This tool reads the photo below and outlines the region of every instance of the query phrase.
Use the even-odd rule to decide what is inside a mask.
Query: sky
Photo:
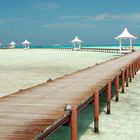
[[[84,41],[84,44],[101,45],[110,44],[119,44],[114,38],[122,32],[125,27],[127,27],[130,33],[138,37],[140,37],[140,0],[0,0],[0,42],[3,44],[7,44],[13,40],[18,44],[19,44],[26,39],[30,41],[35,45],[58,44],[70,44],[70,41],[76,36],[77,36]],[[138,39],[134,42],[137,44],[140,44],[140,39]]]

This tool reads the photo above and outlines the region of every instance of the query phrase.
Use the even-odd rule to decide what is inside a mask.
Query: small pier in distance
[[[52,133],[57,130],[60,126],[66,125],[70,125],[71,129],[71,140],[77,140],[77,113],[90,103],[93,103],[94,111],[93,115],[94,119],[94,131],[99,133],[99,102],[100,94],[103,94],[103,91],[106,91],[106,109],[107,114],[111,114],[111,89],[113,85],[115,85],[116,101],[119,101],[119,90],[121,87],[121,92],[125,92],[125,87],[129,86],[129,81],[131,82],[136,73],[140,67],[140,51],[134,52],[96,65],[76,72],[54,80],[52,81],[50,80],[46,82],[36,86],[26,89],[20,90],[17,92],[7,96],[0,98],[0,140],[30,140],[34,139],[38,140],[42,140],[48,137]]]
[[[120,48],[119,50],[119,48],[82,48],[79,50],[76,51],[82,51],[94,52],[98,52],[111,53],[120,53]],[[46,49],[58,51],[75,51],[75,50],[72,49],[74,48],[34,48],[32,49],[38,50],[42,50]],[[121,50],[122,52],[121,53],[124,54],[130,53],[130,50],[122,48],[124,49]]]
[[[98,52],[112,53],[120,53],[120,52],[119,48],[82,48],[81,51],[85,51]]]

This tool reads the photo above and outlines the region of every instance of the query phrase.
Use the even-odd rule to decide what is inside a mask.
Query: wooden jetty
[[[97,48],[93,47],[95,48],[81,48],[80,50],[76,50],[79,51],[84,51],[93,52],[97,52],[112,53],[120,53],[120,49],[118,48]],[[76,51],[71,48],[57,48],[53,47],[55,48],[31,48],[27,50],[48,50],[63,51]],[[122,54],[126,54],[131,53],[131,51],[127,49],[123,48],[121,51]],[[0,48],[0,50],[11,49],[18,49],[16,48]],[[131,50],[134,51],[136,50]]]
[[[120,49],[118,48],[82,48],[79,50],[76,51],[82,51],[94,52],[98,52],[111,53],[120,53]],[[32,49],[38,50],[42,50],[46,49],[60,51],[74,51],[76,50],[74,50],[71,48],[34,48]],[[122,54],[126,54],[132,52],[130,50],[126,49],[122,49]]]
[[[121,51],[119,49],[115,48],[83,48],[80,50],[85,51],[98,52],[112,53],[119,53]]]
[[[81,51],[85,51],[98,52],[112,53],[120,53],[120,49],[118,48],[81,48]],[[122,50],[122,54],[126,54],[132,52],[130,50],[126,49],[123,48]]]
[[[110,114],[111,110],[111,88],[114,83],[116,90],[116,101],[120,100],[119,99],[119,90],[120,86],[123,93],[125,89],[125,83],[127,87],[134,76],[138,70],[140,66],[140,51],[133,53],[110,60],[102,63],[95,66],[90,67],[65,76],[52,81],[50,79],[48,82],[23,90],[19,90],[19,92],[7,96],[0,99],[0,140],[30,140],[34,139],[39,140],[43,140],[52,133],[58,128],[63,125],[71,125],[71,140],[77,140],[77,113],[85,107],[88,103],[93,103],[94,111],[94,115],[90,117],[94,117],[94,131],[97,132],[99,131],[99,95],[106,91],[107,114]]]

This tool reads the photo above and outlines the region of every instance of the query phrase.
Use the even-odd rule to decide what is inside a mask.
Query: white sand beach
[[[0,97],[10,94],[19,90],[20,89],[22,89],[33,86],[46,81],[50,78],[53,79],[78,70],[81,69],[85,68],[89,66],[94,65],[98,62],[99,63],[106,60],[116,57],[115,54],[103,53],[91,52],[69,51],[60,51],[45,49],[32,49],[28,50],[20,49],[2,49],[4,50],[0,50],[0,79],[1,77],[0,84]]]

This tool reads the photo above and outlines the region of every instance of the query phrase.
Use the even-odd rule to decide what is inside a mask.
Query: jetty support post
[[[138,58],[137,61],[137,72],[139,70],[140,66],[140,58]]]
[[[138,58],[136,61],[136,70],[135,71],[137,72],[139,70],[140,62]]]
[[[129,85],[129,80],[128,82],[129,74],[129,67],[127,65],[126,70],[126,87],[130,86]]]
[[[108,81],[107,86],[106,92],[107,100],[107,114],[110,114],[111,108],[111,81]]]
[[[136,59],[135,64],[136,65],[135,68],[135,73],[136,73],[138,69],[138,64],[139,66],[138,61],[138,59]]]
[[[71,140],[77,140],[77,108],[75,104],[73,107],[72,105],[71,118]]]
[[[124,93],[124,69],[122,69],[121,77],[122,81],[122,93]]]
[[[129,68],[129,74],[130,82],[132,82],[132,67],[130,63]]]
[[[138,63],[137,58],[134,62],[134,71],[135,75],[136,75]]]
[[[138,58],[137,61],[137,68],[139,71],[140,63],[140,58]]]
[[[94,102],[93,100],[94,108],[94,132],[97,133],[99,132],[99,90],[95,90],[94,95]]]
[[[140,67],[140,56],[138,59],[138,71]]]
[[[140,65],[140,58],[138,58],[138,69]]]
[[[139,62],[137,58],[135,61],[135,75],[138,70],[139,68]]]
[[[116,89],[116,101],[119,101],[119,75],[116,75],[115,83]]]
[[[136,59],[135,62],[135,74],[136,74],[138,66],[138,59]]]
[[[138,71],[140,67],[140,56],[138,59]]]
[[[132,76],[134,79],[135,72],[134,61],[132,64]]]

